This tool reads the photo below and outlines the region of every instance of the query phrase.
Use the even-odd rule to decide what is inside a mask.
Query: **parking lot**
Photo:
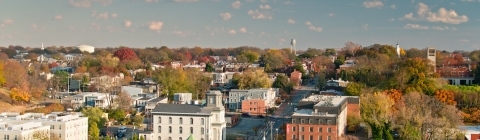
[[[233,127],[227,127],[227,134],[245,135],[247,134],[247,132],[253,133],[253,128],[259,125],[261,125],[264,120],[264,119],[259,118],[255,117],[242,117],[238,124]]]

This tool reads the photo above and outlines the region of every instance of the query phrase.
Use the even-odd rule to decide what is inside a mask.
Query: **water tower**
[[[291,53],[294,53],[292,51],[294,51],[295,56],[296,54],[296,40],[294,39],[292,39],[291,42]]]

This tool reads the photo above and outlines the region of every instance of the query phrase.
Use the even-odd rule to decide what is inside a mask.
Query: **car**
[[[100,132],[100,136],[106,136],[107,134],[108,133],[104,130],[101,130]]]
[[[121,138],[125,136],[125,134],[123,133],[119,133],[115,136],[118,138]]]
[[[263,115],[259,115],[256,117],[261,118],[265,118]]]
[[[242,113],[242,115],[240,116],[245,117],[251,117],[249,113]]]
[[[125,133],[127,131],[127,127],[123,126],[121,126],[120,128],[119,126],[118,132],[121,133]]]

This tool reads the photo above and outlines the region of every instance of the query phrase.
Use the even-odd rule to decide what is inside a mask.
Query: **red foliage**
[[[122,61],[129,60],[134,60],[138,59],[137,55],[136,54],[132,49],[128,48],[124,47],[126,48],[122,48],[114,52],[114,56],[119,58],[121,62]]]
[[[48,65],[49,68],[53,68],[59,66],[56,62],[53,62],[49,64]]]
[[[100,68],[100,72],[103,74],[111,74],[115,72],[115,68],[103,66]]]
[[[192,57],[191,53],[187,52],[185,55],[186,60],[188,61],[192,60],[193,57]]]

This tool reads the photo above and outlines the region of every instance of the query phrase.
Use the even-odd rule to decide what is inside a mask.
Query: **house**
[[[131,85],[129,86],[123,86],[122,85],[121,90],[126,93],[132,97],[140,97],[140,94],[144,93],[143,92],[143,88],[141,86]]]
[[[192,93],[174,93],[174,99],[173,103],[176,104],[192,104]]]
[[[92,77],[90,81],[90,84],[94,85],[98,85],[102,87],[103,88],[107,88],[107,89],[111,87],[118,86],[119,86],[124,78],[124,77],[123,73],[120,73],[116,75],[105,75],[97,77]]]
[[[188,104],[158,104],[152,111],[153,126],[151,131],[145,131],[138,133],[138,137],[143,137],[147,140],[157,140],[161,139],[176,140],[180,140],[193,137],[199,140],[226,140],[226,130],[225,111],[221,99],[222,93],[219,91],[209,91],[206,94],[207,103],[203,106]]]
[[[233,76],[236,73],[232,72],[227,72],[223,73],[212,73],[212,83],[216,86],[222,86],[230,84],[232,80]]]
[[[70,73],[72,73],[76,70],[72,67],[66,67],[56,66],[58,67],[51,68],[50,71],[53,75],[54,74],[58,71],[64,71]]]
[[[346,133],[347,127],[347,114],[353,113],[358,114],[360,113],[358,108],[359,106],[359,98],[352,96],[331,96],[313,95],[303,99],[299,103],[299,107],[293,110],[295,110],[292,116],[291,122],[286,124],[286,139],[321,139],[332,140],[337,139]],[[348,109],[351,107],[353,109]]]
[[[109,94],[105,93],[93,93],[85,96],[85,106],[88,107],[92,107],[107,108],[111,103],[113,99],[112,98]]]
[[[229,92],[227,101],[228,103],[228,107],[230,110],[237,111],[242,111],[258,114],[258,110],[269,108],[275,106],[275,98],[277,94],[277,89],[270,88],[268,89],[255,89],[245,90],[233,89]],[[251,105],[250,106],[250,102],[256,102],[259,104],[263,104],[263,106]],[[244,105],[248,105],[245,109],[244,111],[243,107]],[[250,112],[250,108],[256,108],[251,110]]]
[[[192,69],[200,71],[204,71],[205,70],[205,66],[207,65],[186,65],[181,68],[185,69],[183,70]]]

